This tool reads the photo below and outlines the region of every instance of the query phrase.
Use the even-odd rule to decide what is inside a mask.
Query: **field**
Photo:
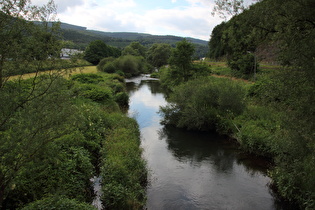
[[[40,75],[49,74],[60,74],[64,75],[64,77],[68,78],[69,76],[81,73],[96,73],[97,71],[97,70],[96,66],[87,66],[83,67],[79,67],[67,69],[57,70],[51,70],[34,73],[30,73],[21,75],[10,76],[8,79],[8,80],[12,80],[27,79],[35,77]]]

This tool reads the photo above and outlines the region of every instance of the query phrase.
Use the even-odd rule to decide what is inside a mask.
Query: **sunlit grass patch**
[[[84,67],[77,67],[68,69],[56,70],[51,70],[43,71],[35,73],[31,73],[20,75],[11,76],[7,79],[10,81],[15,80],[28,79],[33,78],[37,76],[48,74],[48,75],[57,74],[63,75],[65,78],[69,78],[72,75],[83,73],[97,73],[97,69],[96,66],[86,66]]]

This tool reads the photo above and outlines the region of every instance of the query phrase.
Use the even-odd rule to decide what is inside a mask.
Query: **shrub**
[[[118,105],[122,107],[124,107],[128,106],[129,102],[129,95],[125,92],[120,92],[115,95],[115,100]]]
[[[102,69],[103,72],[110,73],[115,73],[117,69],[113,62],[111,62],[106,64],[105,64],[103,68]]]
[[[96,84],[100,82],[104,81],[103,77],[97,74],[90,73],[88,74],[77,74],[72,76],[71,79],[71,80],[80,82],[81,83],[91,83]]]
[[[54,209],[63,210],[78,210],[76,209],[85,210],[96,210],[96,208],[89,204],[80,202],[76,200],[72,199],[67,199],[69,198],[54,196],[56,197],[50,197],[40,200],[33,202],[27,205],[26,207],[22,208],[22,210],[35,210],[33,209],[40,210],[56,210]]]
[[[184,127],[189,129],[206,130],[221,128],[225,126],[219,126],[223,123],[226,124],[226,119],[230,119],[242,113],[245,108],[244,98],[245,94],[244,88],[243,88],[235,82],[233,82],[227,79],[210,77],[206,78],[201,78],[189,81],[175,88],[174,92],[169,99],[173,103],[165,107],[161,107],[161,112],[164,116],[164,123],[174,124],[179,127]]]
[[[104,67],[105,65],[113,62],[116,58],[112,57],[107,57],[105,58],[104,58],[101,60],[97,66],[98,71],[104,71]]]
[[[107,87],[101,87],[100,85],[88,84],[80,84],[79,86],[78,84],[78,89],[77,91],[80,97],[81,96],[90,99],[96,102],[104,102],[108,101],[112,98],[112,94],[111,90]]]
[[[253,54],[247,53],[248,54],[235,53],[228,61],[228,65],[232,70],[235,76],[247,78],[254,74],[254,67],[257,70],[258,65],[256,61],[256,68],[255,65],[255,57]]]

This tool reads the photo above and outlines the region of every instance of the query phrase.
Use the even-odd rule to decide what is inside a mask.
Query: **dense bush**
[[[102,70],[103,72],[110,73],[115,73],[117,70],[117,68],[113,62],[111,62],[106,64],[105,64]]]
[[[146,64],[146,63],[143,57],[139,56],[138,56],[127,55],[119,57],[116,61],[116,68],[124,72],[127,78],[128,77],[135,76],[148,71]]]
[[[126,93],[124,92],[120,92],[116,94],[115,97],[115,101],[119,106],[123,107],[127,107],[129,104],[129,95]]]
[[[115,102],[120,106],[124,106],[124,107],[128,104],[129,100],[129,96],[125,93],[124,80],[122,77],[116,74],[107,74],[101,73],[103,74],[78,74],[71,77],[72,81],[73,80],[78,82],[74,84],[73,93],[76,97],[81,97],[89,99],[96,102],[106,104],[110,106],[115,110]]]
[[[180,84],[184,82],[183,78],[179,72],[171,67],[162,67],[159,71],[158,75],[162,86],[168,89],[171,89]],[[210,75],[211,73],[211,69],[208,65],[195,63],[191,65],[191,66],[187,72],[186,78],[189,80],[194,79],[201,77],[206,77]]]
[[[108,73],[119,73],[119,74],[123,73],[124,76],[129,77],[136,76],[142,73],[148,73],[151,68],[144,58],[141,56],[136,56],[128,54],[127,55],[121,56],[120,57],[115,59],[111,58],[105,58],[101,61],[97,67],[100,71]]]
[[[185,127],[189,129],[205,130],[218,129],[223,129],[228,133],[230,128],[225,127],[229,120],[242,113],[245,108],[244,98],[245,96],[245,92],[243,88],[235,82],[232,82],[227,79],[215,78],[207,77],[193,80],[176,87],[170,98],[171,104],[161,108],[162,113],[164,116],[164,123],[174,124],[179,127]]]
[[[103,58],[108,57],[119,57],[121,53],[119,49],[118,48],[107,45],[106,43],[100,40],[97,40],[90,42],[85,51],[84,59],[93,64],[93,65],[97,65]]]
[[[116,58],[112,57],[106,57],[102,59],[97,66],[98,71],[101,71],[106,72],[108,71],[103,70],[105,69],[104,68],[105,65],[113,62]],[[109,73],[115,73],[113,72],[108,72]]]
[[[280,128],[281,123],[278,115],[275,111],[267,107],[260,106],[254,105],[250,105],[243,114],[235,118],[233,121],[237,129],[234,131],[235,135],[234,137],[237,139],[243,149],[247,152],[263,156],[272,158],[280,152],[279,149],[281,143],[277,137],[279,134]]]
[[[116,163],[111,163],[112,159],[107,160],[107,154],[113,154],[113,157],[120,152],[119,158],[125,157],[124,165],[133,165],[124,172],[133,179],[126,178],[129,190],[127,200],[115,200],[107,206],[132,206],[139,209],[144,203],[144,192],[147,172],[141,154],[138,128],[134,120],[129,119],[121,110],[118,105],[127,106],[129,98],[125,90],[123,78],[115,74],[87,74],[74,75],[70,81],[61,78],[51,83],[49,76],[38,77],[35,81],[31,80],[17,82],[8,82],[4,88],[0,89],[2,99],[14,98],[15,102],[19,102],[25,97],[29,97],[29,92],[37,94],[36,98],[26,102],[22,107],[18,107],[18,114],[10,115],[1,111],[1,120],[8,118],[7,127],[3,126],[0,132],[1,147],[0,145],[1,159],[0,175],[3,179],[5,173],[11,176],[5,177],[9,182],[1,182],[9,187],[4,190],[5,196],[0,208],[9,209],[15,209],[19,208],[32,209],[94,209],[90,205],[79,202],[91,203],[94,196],[90,180],[94,175],[99,175],[101,163],[109,165]],[[112,169],[113,174],[106,174],[112,178],[105,182],[115,187],[121,176]],[[103,146],[108,141],[123,145],[123,149],[111,152],[111,148]],[[7,110],[13,104],[0,101],[3,110]],[[35,88],[31,85],[35,83]],[[125,136],[120,138],[120,134]]]
[[[258,69],[258,65],[256,61],[254,60],[256,59],[254,55],[249,53],[245,54],[238,53],[234,53],[228,60],[228,65],[231,69],[234,75],[235,76],[239,77],[250,78],[255,73],[254,71]]]
[[[108,101],[112,99],[112,93],[110,88],[102,87],[100,85],[86,84],[80,84],[77,91],[78,91],[79,96],[90,99],[96,102],[104,102]]]

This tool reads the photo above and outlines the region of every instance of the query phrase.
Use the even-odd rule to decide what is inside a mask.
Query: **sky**
[[[62,22],[85,27],[90,30],[96,30],[108,32],[133,32],[146,33],[156,35],[172,35],[184,37],[190,37],[209,41],[212,29],[223,21],[219,16],[212,16],[211,13],[214,6],[214,0],[53,0],[57,6],[57,19]],[[46,4],[49,0],[32,0],[32,4],[39,5]]]

